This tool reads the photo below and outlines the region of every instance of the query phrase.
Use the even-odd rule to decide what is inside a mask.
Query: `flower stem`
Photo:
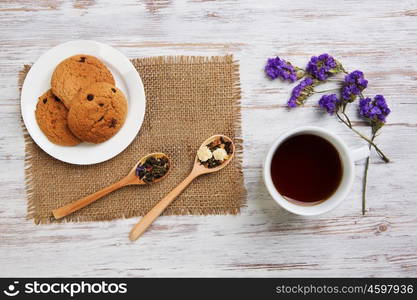
[[[362,215],[365,215],[366,211],[366,196],[367,180],[368,170],[370,161],[370,157],[368,156],[366,159],[365,165],[363,182],[362,193]],[[376,136],[376,131],[373,130],[373,132],[371,140],[373,142]],[[371,144],[369,144],[369,149],[371,149]]]
[[[343,115],[344,115],[348,123],[348,127],[352,129],[353,129],[352,126],[350,119],[348,117],[344,111],[343,110]]]
[[[331,77],[327,79],[326,78],[326,82],[333,82],[342,84],[344,81],[340,79],[334,79],[336,78],[332,79]]]
[[[366,141],[371,145],[372,145],[382,159],[387,163],[390,161],[388,157],[382,152],[376,144],[354,128],[353,127],[349,119],[345,113],[342,114],[347,118],[346,120],[342,118],[339,114],[340,113],[336,113],[336,114],[340,121],[344,123],[347,126],[354,132],[359,136]]]
[[[346,103],[344,103],[342,109],[342,113],[346,120],[348,124],[348,127],[352,129],[352,125],[350,120],[346,113],[345,114],[346,106],[347,106]]]
[[[339,90],[339,88],[334,88],[336,89],[332,89],[320,91],[314,91],[314,93],[324,93],[328,92],[335,91]]]

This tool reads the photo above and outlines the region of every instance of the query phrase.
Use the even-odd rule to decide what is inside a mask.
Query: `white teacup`
[[[368,146],[364,146],[355,150],[349,149],[345,143],[341,138],[325,129],[313,126],[306,126],[293,129],[280,136],[272,145],[269,150],[265,159],[263,169],[263,175],[266,186],[273,199],[282,207],[290,212],[300,215],[309,216],[322,214],[329,211],[339,205],[346,197],[352,187],[354,176],[354,162],[368,157],[370,152]],[[341,181],[337,189],[330,198],[315,204],[301,203],[290,202],[279,193],[273,183],[271,176],[271,162],[275,152],[283,142],[289,138],[300,134],[310,134],[318,136],[327,140],[337,149],[343,168],[343,172]],[[302,188],[302,182],[299,187]]]

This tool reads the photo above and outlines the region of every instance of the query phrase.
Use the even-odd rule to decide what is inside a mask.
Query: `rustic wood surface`
[[[0,265],[0,276],[256,276],[417,276],[417,158],[416,154],[417,138],[417,42],[417,1],[364,1],[360,0],[340,1],[325,0],[297,1],[211,1],[129,0],[125,1],[1,0],[0,5],[0,121]],[[30,220],[26,220],[26,204],[24,186],[24,142],[20,126],[19,97],[17,74],[23,64],[33,62],[48,49],[60,43],[76,39],[93,39],[117,47],[130,58],[161,55],[221,55],[232,53],[241,63],[241,72],[245,183],[248,190],[247,205],[238,216],[177,216],[161,217],[141,239],[133,244],[127,235],[138,218],[107,222],[79,223],[37,226]],[[383,93],[388,100],[393,112],[377,141],[393,161],[385,165],[373,154],[369,174],[368,213],[361,216],[361,184],[364,162],[357,162],[355,185],[347,200],[330,214],[312,218],[295,216],[279,208],[268,194],[261,179],[262,160],[270,143],[287,129],[302,125],[316,125],[328,128],[339,134],[354,148],[365,144],[335,119],[319,112],[313,101],[304,107],[290,112],[284,107],[291,85],[265,79],[262,70],[266,57],[277,54],[304,66],[310,56],[328,51],[340,59],[348,70],[362,69],[370,81],[368,94]],[[364,132],[370,129],[356,117],[355,124]]]

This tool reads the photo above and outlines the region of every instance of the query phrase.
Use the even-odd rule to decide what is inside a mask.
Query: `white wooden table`
[[[294,1],[205,1],[137,0],[117,1],[2,0],[0,4],[0,121],[0,276],[224,276],[228,277],[263,276],[417,276],[417,120],[417,24],[417,1],[336,1],[328,0]],[[24,143],[20,126],[19,97],[17,74],[23,64],[33,62],[48,49],[60,43],[76,39],[91,39],[107,43],[119,49],[129,57],[165,55],[223,55],[232,52],[240,62],[241,70],[245,184],[248,190],[247,206],[239,216],[177,216],[163,217],[137,242],[131,244],[126,235],[138,218],[108,222],[64,224],[35,226],[31,220],[26,220],[26,204],[24,188]],[[377,141],[393,161],[385,165],[373,154],[369,175],[368,212],[364,218],[361,214],[361,186],[364,162],[357,163],[355,186],[346,201],[334,211],[320,217],[306,218],[292,215],[279,208],[268,194],[261,179],[261,163],[269,144],[287,129],[302,125],[314,125],[326,127],[341,135],[353,148],[365,144],[334,118],[320,113],[314,100],[302,108],[289,112],[284,106],[291,90],[291,85],[265,79],[262,71],[266,58],[277,54],[303,66],[311,55],[328,52],[340,59],[348,70],[362,69],[370,81],[368,94],[383,93],[388,100],[393,112]],[[357,119],[355,123],[362,132],[369,129]]]

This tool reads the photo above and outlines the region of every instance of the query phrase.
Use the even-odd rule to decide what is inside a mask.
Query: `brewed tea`
[[[311,203],[326,200],[336,191],[342,179],[343,167],[337,150],[330,142],[323,138],[316,135],[308,134],[300,134],[289,138],[282,143],[276,151],[271,162],[271,175],[273,183],[280,194],[289,200],[293,200]]]

